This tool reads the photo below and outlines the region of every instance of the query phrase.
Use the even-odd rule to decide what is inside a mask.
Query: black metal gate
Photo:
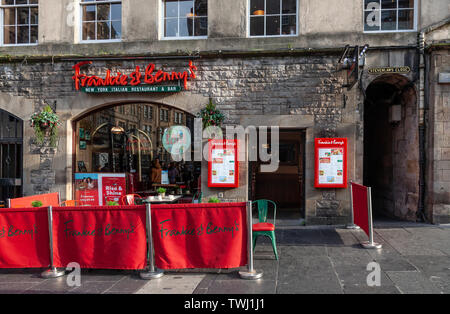
[[[11,198],[22,197],[22,189],[23,157],[23,121],[7,112],[0,109],[0,207],[5,204],[7,199]]]

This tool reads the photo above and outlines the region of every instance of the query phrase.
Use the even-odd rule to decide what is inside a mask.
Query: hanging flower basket
[[[202,118],[203,128],[204,129],[210,126],[214,126],[221,127],[222,124],[225,118],[224,114],[218,109],[216,108],[216,104],[213,103],[211,98],[205,108],[201,109],[199,113],[197,115],[198,118]]]
[[[48,105],[40,112],[33,114],[31,117],[31,125],[34,129],[36,138],[36,142],[40,145],[42,145],[47,137],[50,139],[50,146],[55,147],[58,137],[58,127],[60,124],[59,118]]]

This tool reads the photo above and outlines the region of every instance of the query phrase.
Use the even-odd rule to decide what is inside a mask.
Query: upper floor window
[[[4,45],[21,45],[38,44],[38,0],[1,0],[1,16],[2,22],[1,43]]]
[[[364,0],[364,32],[390,32],[413,31],[416,29],[417,17],[417,0]]]
[[[250,15],[249,30],[250,36],[282,36],[297,35],[297,0],[250,0]]]
[[[163,20],[164,38],[178,38],[201,37],[206,37],[208,28],[207,5],[207,0],[163,0]]]
[[[81,0],[81,31],[82,41],[120,40],[122,31],[122,1],[89,0]]]

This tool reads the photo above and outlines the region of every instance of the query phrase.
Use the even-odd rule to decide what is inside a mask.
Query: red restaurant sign
[[[118,72],[114,74],[108,69],[104,78],[93,75],[82,74],[80,70],[83,66],[94,63],[91,61],[84,61],[72,66],[76,73],[72,78],[74,81],[76,90],[79,90],[84,87],[97,87],[120,86],[136,86],[142,83],[150,85],[163,82],[183,80],[184,89],[187,89],[187,83],[188,79],[195,79],[196,75],[195,72],[197,68],[192,61],[189,61],[189,70],[181,72],[166,72],[162,70],[155,71],[155,64],[152,63],[148,64],[143,74],[138,66],[136,66],[135,71],[128,75]]]

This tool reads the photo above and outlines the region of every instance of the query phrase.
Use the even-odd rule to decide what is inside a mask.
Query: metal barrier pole
[[[254,280],[259,279],[263,276],[263,272],[254,270],[253,259],[253,242],[252,223],[253,225],[252,218],[252,204],[249,200],[246,205],[248,230],[247,248],[248,264],[248,271],[240,271],[239,274],[242,279],[250,280]]]
[[[54,266],[53,249],[53,221],[52,210],[52,206],[48,206],[48,217],[49,233],[50,255],[50,269],[47,270],[41,273],[41,277],[46,279],[51,278],[56,278],[65,275],[65,271],[63,270],[59,270]]]
[[[354,217],[353,200],[353,193],[352,186],[352,182],[351,180],[349,185],[350,187],[350,203],[351,219],[351,223],[346,226],[346,229],[352,229],[356,230],[361,228],[359,226],[354,224]]]
[[[154,263],[154,258],[153,241],[152,234],[151,211],[151,205],[150,203],[146,203],[146,217],[147,239],[148,249],[149,263],[149,267],[148,271],[141,272],[140,275],[141,278],[147,280],[156,279],[162,277],[164,274],[163,270],[157,270]]]
[[[11,200],[9,197],[7,200],[7,208],[11,208]]]
[[[369,249],[379,249],[383,246],[382,245],[373,241],[373,230],[372,209],[372,202],[371,191],[371,187],[368,187],[367,197],[368,203],[368,214],[369,234],[369,241],[368,241],[361,243],[364,248]]]

